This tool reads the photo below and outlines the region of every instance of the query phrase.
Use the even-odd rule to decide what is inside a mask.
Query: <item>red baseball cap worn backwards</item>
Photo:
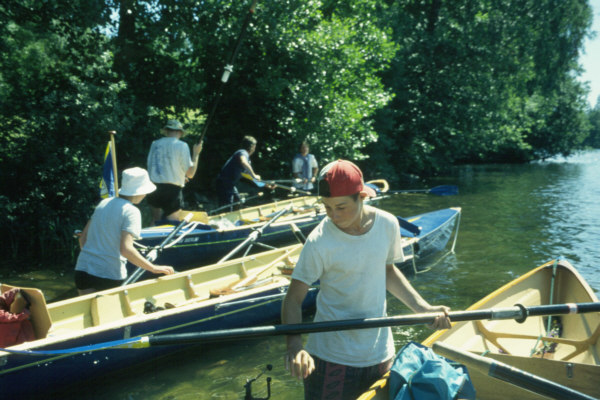
[[[326,165],[321,171],[319,175],[319,183],[318,185],[319,195],[325,197],[351,196],[361,191],[365,191],[369,197],[375,197],[376,193],[374,189],[364,184],[361,170],[352,162],[345,160],[337,160]]]

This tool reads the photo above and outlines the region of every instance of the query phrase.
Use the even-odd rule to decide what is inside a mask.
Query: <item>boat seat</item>
[[[91,301],[91,312],[93,325],[97,326],[125,318],[127,316],[123,310],[121,300],[118,293],[117,294],[101,295],[94,297]]]

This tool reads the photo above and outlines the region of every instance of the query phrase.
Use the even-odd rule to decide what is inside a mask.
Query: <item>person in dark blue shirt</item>
[[[260,176],[256,174],[252,168],[250,160],[250,156],[255,152],[257,141],[253,136],[245,136],[242,140],[241,149],[237,150],[227,161],[223,166],[216,180],[216,189],[218,197],[219,206],[227,205],[241,200],[237,189],[235,185],[239,180],[243,172],[247,172],[254,180],[260,180]]]

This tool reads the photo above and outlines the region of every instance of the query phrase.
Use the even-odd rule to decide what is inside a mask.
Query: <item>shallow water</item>
[[[423,182],[422,188],[445,184],[459,185],[460,195],[443,197],[423,194],[397,195],[382,202],[380,207],[400,216],[409,216],[437,209],[458,206],[463,208],[455,253],[434,264],[430,270],[411,279],[414,286],[431,304],[445,304],[456,310],[463,309],[512,279],[553,258],[564,257],[576,267],[596,292],[600,292],[600,151],[590,151],[566,159],[558,158],[546,162],[523,165],[496,165],[466,166],[455,169],[450,175]],[[181,353],[151,362],[143,366],[118,372],[113,375],[71,390],[70,398],[150,399],[244,399],[246,380],[256,377],[269,363],[274,367],[253,384],[254,396],[266,398],[265,376],[272,377],[272,399],[303,399],[301,384],[290,377],[283,367],[284,339],[276,337],[207,347],[193,347]],[[69,268],[63,274],[34,271],[22,276],[3,276],[1,280],[15,285],[34,286],[43,289],[49,299],[62,298],[73,292],[72,275]],[[426,327],[399,327],[393,329],[398,348],[411,340],[421,341],[431,333]],[[389,299],[390,314],[406,313],[407,309],[397,300]]]

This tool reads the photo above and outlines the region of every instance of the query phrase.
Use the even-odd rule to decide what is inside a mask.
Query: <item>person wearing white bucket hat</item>
[[[81,249],[75,269],[75,283],[80,295],[119,286],[127,278],[126,261],[156,274],[170,274],[175,273],[173,267],[155,265],[143,257],[133,245],[133,240],[140,237],[141,227],[141,212],[135,205],[140,203],[146,195],[155,191],[156,187],[151,181],[146,170],[138,167],[123,170],[122,177],[122,185],[119,191],[120,197],[113,197],[104,199],[99,203],[90,219],[86,225],[79,239]]]
[[[153,141],[147,159],[147,165],[151,181],[156,184],[157,190],[148,197],[148,202],[152,208],[152,216],[154,222],[162,219],[179,220],[179,214],[183,206],[183,197],[182,190],[187,180],[191,179],[195,176],[198,166],[199,156],[202,150],[202,141],[193,146],[193,153],[191,157],[188,144],[180,139],[186,134],[182,125],[178,120],[169,120],[161,131],[166,137]]]

